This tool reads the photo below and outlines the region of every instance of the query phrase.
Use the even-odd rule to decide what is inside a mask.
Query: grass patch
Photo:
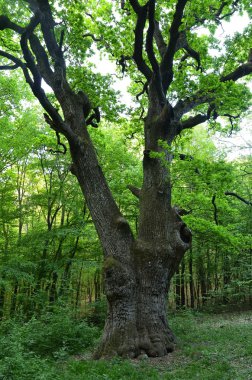
[[[76,326],[78,333],[74,330],[74,341],[71,340],[71,334],[64,332],[65,338],[47,356],[44,350],[44,346],[41,354],[32,341],[33,351],[27,350],[31,346],[32,332],[37,335],[37,343],[41,344],[42,326],[39,330],[39,320],[32,327],[37,327],[37,332],[26,326],[15,326],[13,334],[9,331],[5,351],[5,355],[0,357],[0,380],[25,380],[29,379],[40,380],[139,380],[147,379],[180,380],[200,379],[205,380],[252,380],[252,312],[212,315],[194,312],[185,311],[170,316],[170,323],[178,339],[177,347],[175,352],[163,358],[153,358],[141,361],[133,360],[126,361],[120,359],[95,361],[87,359],[87,347],[84,336],[79,339],[79,327]],[[52,331],[60,322],[57,317],[47,318],[47,323],[52,323],[53,327],[47,326],[48,331]],[[92,339],[96,338],[97,331],[86,328]],[[65,332],[72,322],[71,318],[64,321]],[[78,346],[79,355],[73,354],[75,342]],[[0,338],[1,347],[4,342],[3,334]],[[81,341],[83,345],[83,350],[81,350]]]

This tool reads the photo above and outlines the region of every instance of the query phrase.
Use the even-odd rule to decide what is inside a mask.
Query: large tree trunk
[[[105,275],[105,288],[108,301],[108,314],[101,343],[96,353],[96,358],[118,355],[126,357],[136,357],[140,355],[155,356],[162,356],[174,350],[175,338],[168,324],[167,317],[167,296],[170,282],[186,250],[190,247],[191,239],[191,233],[177,213],[171,206],[171,187],[169,171],[169,166],[165,165],[160,158],[151,155],[151,151],[167,155],[164,149],[159,147],[158,140],[165,137],[159,132],[163,130],[163,124],[153,124],[153,116],[150,111],[145,123],[146,141],[143,164],[144,177],[143,184],[140,194],[140,207],[138,237],[134,239],[126,221],[115,211],[115,223],[111,228],[111,232],[104,240],[103,231],[99,230],[101,224],[96,225],[105,253],[104,271]],[[100,197],[97,193],[92,192],[92,196]]]
[[[167,297],[170,281],[177,268],[182,257],[190,242],[190,235],[184,225],[175,211],[171,210],[172,219],[170,223],[170,241],[165,248],[160,244],[159,237],[152,241],[146,239],[145,241],[138,239],[133,243],[131,253],[132,260],[128,270],[120,262],[110,258],[104,261],[106,291],[109,307],[108,315],[101,344],[96,353],[96,358],[118,355],[126,357],[137,357],[144,354],[152,357],[165,355],[174,350],[175,339],[167,320]]]

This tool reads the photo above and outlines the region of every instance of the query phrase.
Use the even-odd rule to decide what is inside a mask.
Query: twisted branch
[[[225,195],[230,196],[236,197],[238,199],[248,205],[252,206],[252,202],[247,200],[246,200],[237,194],[233,192],[229,192],[227,191],[226,190]]]
[[[57,150],[49,149],[50,152],[54,154],[58,154],[57,153],[65,155],[67,151],[66,145],[65,144],[61,142],[60,137],[60,135],[57,131],[56,133],[57,141],[57,145],[61,146],[63,147],[63,151],[59,150]]]

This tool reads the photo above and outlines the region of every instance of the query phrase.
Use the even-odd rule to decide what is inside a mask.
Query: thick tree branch
[[[147,32],[146,41],[146,51],[154,73],[154,80],[156,88],[160,103],[164,105],[166,102],[166,98],[163,91],[162,83],[159,64],[156,58],[154,51],[153,44],[155,28],[155,0],[149,0],[148,5],[148,9],[149,27]]]
[[[8,59],[12,61],[17,68],[19,67],[22,68],[25,78],[27,82],[27,83],[32,84],[32,80],[30,76],[27,68],[24,62],[18,58],[9,53],[8,53],[4,51],[0,50],[0,56],[1,56]],[[3,67],[2,65],[3,69],[1,70],[4,70],[4,65]]]
[[[232,72],[224,76],[220,79],[221,82],[225,82],[230,80],[235,81],[236,81],[239,79],[252,73],[252,63],[251,61],[244,64],[243,64],[237,68]]]
[[[63,42],[61,33],[61,39],[59,43],[57,42],[54,31],[55,27],[55,22],[53,18],[50,6],[48,0],[37,0],[36,4],[37,4],[36,12],[39,16],[41,28],[46,46],[51,57],[54,62],[55,77],[55,81],[62,86],[66,81],[66,66],[65,61],[63,56],[62,47]],[[34,0],[28,0],[28,1],[31,6]]]
[[[130,0],[130,3],[132,7],[136,14],[137,14],[141,11],[141,7],[138,1],[136,0]]]
[[[227,191],[226,190],[225,195],[230,196],[236,197],[238,199],[248,205],[252,206],[252,202],[247,200],[246,200],[237,194],[233,192],[229,192]]]
[[[186,98],[185,100],[179,100],[175,106],[174,107],[174,119],[178,121],[180,120],[183,115],[189,112],[194,108],[199,105],[206,103],[213,102],[214,98],[213,94],[209,93],[210,94],[204,94],[200,91],[196,93],[190,98]]]
[[[44,109],[48,112],[52,119],[54,124],[54,128],[56,132],[61,132],[65,135],[67,131],[67,135],[69,138],[71,134],[73,136],[70,129],[66,126],[58,112],[52,105],[47,98],[45,93],[41,86],[41,75],[34,61],[34,59],[29,49],[27,41],[32,34],[39,22],[39,18],[37,14],[31,19],[30,23],[22,34],[20,43],[23,53],[23,55],[27,63],[27,66],[31,72],[33,76],[33,81],[29,78],[28,82],[34,94],[40,102]]]
[[[22,33],[24,30],[25,29],[15,23],[11,22],[9,18],[7,16],[1,15],[0,16],[0,30],[9,29],[13,30],[14,31],[19,34],[23,34]]]
[[[159,23],[155,20],[154,19],[155,25],[154,35],[155,41],[157,46],[161,57],[163,58],[164,55],[166,51],[167,46],[164,40],[163,36],[159,27]]]
[[[132,194],[138,198],[140,198],[141,193],[141,189],[138,188],[132,185],[127,185],[127,187],[131,192]]]
[[[13,64],[15,65],[0,65],[0,71],[3,70],[1,71],[6,70],[14,70],[18,68],[20,66],[17,64]]]
[[[49,86],[53,87],[54,73],[52,69],[51,68],[48,57],[44,48],[40,42],[36,35],[32,34],[29,38],[29,43],[30,41],[31,48],[36,58],[38,68],[41,74],[41,75],[45,81]]]
[[[156,58],[153,47],[153,43],[155,27],[155,0],[149,0],[148,5],[148,11],[149,27],[147,32],[146,41],[146,51],[150,62],[154,73],[155,73],[156,77],[159,75],[160,77],[159,69],[159,65]]]
[[[51,56],[53,58],[56,60],[62,57],[60,47],[57,42],[56,39],[54,32],[55,26],[55,22],[53,18],[50,6],[48,0],[37,0],[38,6],[38,10],[40,17],[41,28],[42,30],[46,45]],[[28,0],[29,4],[33,2],[33,0]]]
[[[161,73],[164,92],[165,95],[173,79],[173,61],[176,50],[176,45],[179,38],[179,28],[181,24],[185,6],[188,0],[178,0],[176,5],[176,9],[174,15],[170,30],[170,37],[167,49],[163,57],[161,64]]]
[[[206,114],[197,114],[196,116],[190,117],[186,120],[179,123],[178,122],[177,131],[179,133],[185,129],[189,129],[194,127],[208,120],[212,117],[214,121],[218,116],[219,116],[215,109],[215,105],[211,104],[209,106]]]
[[[35,63],[34,58],[29,49],[28,44],[27,42],[30,36],[33,32],[36,27],[39,23],[39,19],[37,15],[35,15],[31,20],[29,25],[27,27],[22,34],[20,42],[21,47],[23,54],[24,59],[26,60],[27,66],[31,72],[33,76],[33,85],[36,86],[40,87],[41,85],[41,77],[40,72],[39,72]]]
[[[186,120],[182,122],[179,123],[178,128],[178,133],[185,129],[189,129],[194,127],[208,120],[209,119],[209,115],[199,114],[195,115],[197,116],[190,117]]]
[[[136,13],[137,15],[137,20],[136,27],[134,31],[135,35],[134,50],[133,57],[140,72],[145,76],[148,81],[151,79],[152,75],[152,71],[146,63],[143,58],[143,35],[144,29],[146,22],[147,16],[148,4],[142,7],[141,8],[139,4],[137,1],[131,0],[130,1],[131,5]]]
[[[192,48],[191,48],[188,44],[184,47],[188,54],[188,56],[189,56],[196,60],[197,64],[196,70],[202,69],[200,70],[203,71],[203,69],[201,67],[201,62],[199,53]]]
[[[215,99],[214,90],[213,90],[207,94],[202,95],[200,91],[196,93],[190,98],[183,100],[178,101],[174,108],[174,118],[176,121],[180,120],[183,115],[189,112],[194,108],[199,105],[206,103],[213,103]],[[230,80],[235,81],[239,79],[252,73],[252,61],[251,54],[249,54],[249,60],[247,63],[243,64],[236,69],[232,72],[220,78],[220,82],[225,82]],[[238,118],[240,116],[233,116],[229,114],[221,115],[229,118],[232,126],[232,119]],[[221,116],[217,114],[216,113],[216,117]]]
[[[76,146],[78,145],[78,141],[77,137],[73,132],[69,126],[65,123],[59,114],[56,108],[54,108],[45,95],[43,96],[44,91],[41,88],[42,95],[38,94],[37,96],[34,92],[34,94],[38,99],[43,108],[48,112],[48,115],[44,114],[45,121],[49,124],[52,129],[56,132],[62,133],[69,141],[69,143]]]

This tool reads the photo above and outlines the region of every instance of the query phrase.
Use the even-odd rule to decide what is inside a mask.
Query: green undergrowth
[[[25,323],[14,321],[8,321],[0,323],[0,380],[125,380],[161,379],[184,380],[193,379],[216,380],[252,380],[252,312],[232,313],[215,315],[186,311],[170,315],[170,324],[178,339],[176,351],[164,358],[145,359],[141,361],[119,359],[95,361],[90,359],[90,352],[95,347],[100,331],[84,320],[75,320],[68,311],[57,310],[53,312],[49,312],[38,318]]]

